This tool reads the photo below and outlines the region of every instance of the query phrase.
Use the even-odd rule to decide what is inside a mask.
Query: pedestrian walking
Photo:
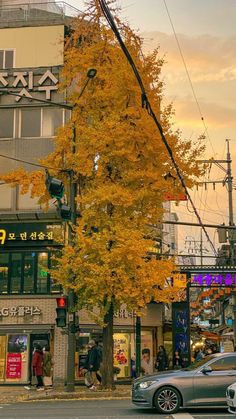
[[[53,368],[52,354],[51,356],[49,345],[47,345],[44,347],[43,354],[43,380],[45,388],[46,389],[52,389],[52,366]]]
[[[43,352],[41,346],[38,344],[35,345],[35,350],[33,354],[32,361],[32,366],[33,376],[36,376],[37,380],[37,384],[36,386],[37,390],[44,390],[43,375]]]
[[[168,367],[168,359],[166,351],[163,345],[159,346],[159,350],[157,354],[156,361],[155,365],[157,370],[159,371],[163,371],[167,369]]]
[[[98,353],[99,361],[100,364],[99,369],[96,374],[97,379],[99,382],[100,385],[102,381],[102,371],[103,363],[102,365],[103,355],[103,351],[101,345],[100,346],[99,341],[95,341]]]
[[[90,348],[88,355],[87,369],[91,374],[92,381],[93,385],[89,388],[92,390],[96,390],[97,388],[100,384],[97,377],[97,374],[99,370],[101,361],[100,354],[96,344],[94,340],[90,340],[92,341],[89,341],[88,345]]]

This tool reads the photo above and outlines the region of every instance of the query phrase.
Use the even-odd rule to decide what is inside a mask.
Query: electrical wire
[[[2,154],[0,154],[0,157],[15,161],[23,163],[37,167],[43,168],[46,169],[50,169],[55,170],[55,166],[54,168],[49,166],[42,165],[35,163],[27,161],[21,159],[15,158]],[[67,170],[58,169],[61,171],[65,171]]]
[[[199,102],[197,98],[195,90],[191,79],[190,76],[186,62],[179,42],[171,16],[165,0],[163,0],[168,17],[174,34],[181,58],[182,58],[183,63],[186,73],[192,92],[194,99],[196,103],[200,118],[203,124],[204,130],[204,131],[203,135],[207,134],[208,139],[211,146],[214,154],[216,154],[211,140],[209,135],[207,126],[201,110]]]
[[[185,183],[185,181],[181,173],[178,165],[175,159],[171,148],[164,134],[162,126],[153,110],[148,98],[142,79],[129,51],[123,41],[115,22],[107,5],[105,0],[99,0],[100,7],[107,21],[115,35],[119,43],[121,48],[127,59],[132,69],[140,87],[141,91],[141,97],[142,107],[146,109],[149,115],[154,121],[160,133],[161,139],[164,144],[166,148],[172,163],[174,167],[181,184],[193,208],[198,221],[202,228],[215,254],[217,254],[216,250],[213,243],[210,238],[207,231],[204,226],[200,217]]]

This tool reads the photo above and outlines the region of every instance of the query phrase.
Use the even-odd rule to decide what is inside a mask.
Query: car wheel
[[[181,398],[179,392],[175,389],[171,387],[167,386],[161,388],[157,391],[155,395],[154,404],[157,410],[161,413],[167,414],[170,413],[174,413],[178,411],[181,403]]]

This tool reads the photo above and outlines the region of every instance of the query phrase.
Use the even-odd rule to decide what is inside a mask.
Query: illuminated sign
[[[7,72],[9,71],[0,72],[0,88],[12,89],[13,92],[15,88],[18,89],[19,96],[16,96],[15,101],[18,102],[20,101],[22,97],[32,98],[30,91],[39,92],[44,92],[46,100],[51,100],[51,91],[58,91],[58,78],[48,69],[40,76],[38,74],[35,76],[33,70],[27,71],[14,71],[13,73]]]
[[[30,233],[30,234],[25,231],[20,232],[19,237],[17,237],[15,233],[9,233],[8,235],[6,230],[0,230],[0,243],[3,244],[8,240],[8,241],[15,240],[17,239],[22,241],[29,240],[53,240],[53,232],[51,231],[47,233],[39,232],[40,233],[34,232]]]
[[[63,230],[61,225],[57,224],[48,225],[44,223],[20,223],[18,224],[0,224],[0,246],[10,247],[22,244],[28,245],[32,245],[32,243],[39,244],[43,242],[46,244],[52,244],[57,239],[63,239]]]
[[[221,274],[212,274],[208,273],[210,274],[195,274],[191,279],[191,285],[196,285],[205,287],[216,286],[232,286],[236,285],[236,274],[227,273]]]
[[[173,286],[179,288],[186,288],[187,282],[187,277],[185,273],[179,273],[177,274],[173,274]]]

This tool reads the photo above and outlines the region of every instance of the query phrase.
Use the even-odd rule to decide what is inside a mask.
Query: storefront
[[[31,374],[31,364],[33,349],[36,342],[43,347],[48,344],[54,359],[54,380],[58,382],[64,382],[66,374],[66,346],[67,344],[66,337],[59,328],[55,327],[56,300],[55,296],[25,296],[9,297],[5,296],[0,299],[0,384],[10,383],[17,384],[23,384],[29,382]]]
[[[49,270],[54,264],[52,256],[62,247],[58,243],[58,239],[63,239],[63,229],[61,224],[40,222],[29,223],[23,222],[18,224],[12,223],[0,224],[0,384],[11,383],[16,384],[29,382],[31,374],[31,364],[33,348],[36,342],[44,346],[48,343],[55,360],[54,378],[59,381],[64,381],[66,364],[66,338],[61,334],[61,330],[55,327],[56,297],[61,292],[61,288],[49,274]]]
[[[132,377],[132,366],[135,361],[135,326],[136,318],[133,312],[129,312],[123,307],[119,312],[115,313],[114,324],[114,367],[117,367],[118,375],[118,380]],[[149,304],[141,320],[142,325],[141,336],[141,366],[143,374],[148,374],[154,372],[154,364],[158,345],[162,344],[162,304]],[[86,311],[82,310],[80,313],[80,321],[81,331],[80,335],[77,339],[76,354],[75,379],[81,380],[83,376],[81,372],[87,352],[87,344],[90,338],[102,343],[102,329],[91,322]]]

